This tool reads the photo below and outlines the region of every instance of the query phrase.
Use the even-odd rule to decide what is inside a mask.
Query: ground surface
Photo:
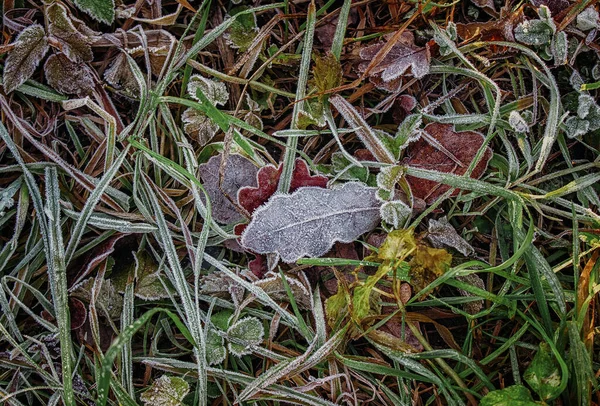
[[[600,136],[598,12],[596,2],[563,0],[419,2],[407,1],[189,2],[185,0],[97,0],[49,1],[3,0],[0,112],[0,402],[12,405],[231,405],[235,404],[378,405],[590,405],[598,402],[598,329]]]

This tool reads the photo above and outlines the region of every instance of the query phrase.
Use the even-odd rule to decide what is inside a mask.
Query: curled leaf
[[[473,247],[468,242],[462,238],[448,221],[446,217],[442,217],[440,220],[430,219],[429,224],[427,237],[435,248],[449,247],[455,249],[465,256],[473,255],[474,251]]]
[[[13,48],[8,55],[5,62],[3,76],[3,84],[5,92],[9,93],[17,88],[33,75],[36,68],[49,49],[48,40],[42,26],[38,24],[34,24],[24,29],[15,40]]]
[[[117,55],[109,67],[104,73],[104,80],[111,85],[122,89],[127,93],[134,96],[138,95],[139,91],[139,87],[130,67],[126,53],[122,53]]]
[[[276,195],[266,204],[255,211],[252,220],[242,236],[241,242],[244,247],[260,254],[275,253],[279,254],[284,262],[291,263],[304,256],[318,257],[326,253],[336,241],[351,242],[364,233],[373,229],[379,222],[379,203],[376,197],[376,188],[371,188],[355,182],[349,182],[338,188],[329,190],[320,188],[310,187],[301,188],[290,195]]]

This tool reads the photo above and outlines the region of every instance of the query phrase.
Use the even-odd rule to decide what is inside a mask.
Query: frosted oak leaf
[[[278,253],[284,262],[291,263],[305,256],[318,257],[328,252],[336,241],[351,242],[364,233],[373,229],[380,221],[380,203],[376,197],[377,188],[368,187],[360,183],[350,182],[339,188],[329,189],[310,187],[302,188],[290,195],[276,195],[255,211],[252,220],[242,235],[241,245],[259,254]]]
[[[410,68],[413,76],[418,79],[422,78],[429,73],[430,61],[431,56],[428,46],[423,47],[419,47],[414,44],[414,35],[407,31],[402,33],[399,39],[379,64],[369,71],[369,75],[373,78],[377,78],[387,83],[399,78]],[[360,58],[365,61],[359,65],[359,71],[364,72],[369,64],[376,56],[386,43],[379,43],[364,48],[360,50]]]

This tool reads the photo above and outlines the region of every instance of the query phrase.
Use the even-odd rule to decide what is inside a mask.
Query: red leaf
[[[271,196],[276,192],[282,170],[281,164],[278,169],[274,165],[269,165],[262,168],[258,171],[257,177],[258,187],[244,187],[239,190],[238,195],[238,201],[240,205],[246,209],[249,213],[253,213],[256,209],[268,201]],[[310,174],[308,166],[304,160],[296,159],[290,187],[290,193],[301,187],[310,186],[315,186],[325,188],[328,180],[325,176]]]
[[[238,195],[238,203],[250,213],[251,213],[263,204],[276,192],[281,170],[276,168],[272,165],[269,165],[262,168],[258,171],[257,177],[258,187],[244,187],[239,190]]]
[[[267,265],[266,256],[259,254],[255,254],[255,259],[249,261],[248,266],[251,272],[257,277],[262,279],[267,272]]]
[[[407,150],[407,156],[402,163],[414,167],[459,175],[463,175],[484,143],[484,136],[480,133],[472,131],[455,132],[453,125],[449,124],[431,123],[426,126],[424,130],[462,163],[463,167],[459,166],[446,154],[433,146],[422,137],[417,141],[409,146]],[[415,197],[425,200],[427,204],[431,204],[452,187],[440,184],[434,181],[407,176],[407,180]],[[488,146],[483,157],[473,171],[471,177],[477,179],[482,176],[492,155],[492,151]],[[452,195],[458,194],[458,189]]]
[[[309,171],[307,163],[303,160],[297,158],[295,165],[290,186],[290,193],[293,192],[301,187],[312,186],[326,188],[328,179],[324,176],[320,175],[316,175],[312,176]]]

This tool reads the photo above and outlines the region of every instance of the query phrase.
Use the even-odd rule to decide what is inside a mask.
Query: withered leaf
[[[404,31],[397,42],[381,62],[370,71],[370,75],[379,77],[385,82],[389,82],[400,77],[410,68],[414,77],[421,78],[429,73],[430,59],[430,52],[428,46],[423,47],[419,47],[414,44],[414,35],[408,31]],[[359,70],[364,72],[371,61],[384,46],[384,42],[360,49],[360,58],[365,61],[359,65]]]
[[[263,279],[254,282],[254,285],[258,286],[262,289],[272,298],[277,301],[289,302],[289,297],[280,273],[267,273]],[[297,279],[290,276],[286,276],[286,281],[298,306],[304,309],[309,309],[311,306],[310,296],[306,287]]]
[[[109,67],[104,73],[104,80],[111,85],[120,88],[125,92],[132,95],[137,95],[139,92],[139,88],[134,76],[129,65],[128,59],[126,53],[122,53],[117,55]]]
[[[242,221],[244,218],[228,198],[225,193],[236,202],[238,192],[240,188],[246,186],[252,187],[257,185],[256,177],[258,170],[256,166],[249,160],[241,155],[233,154],[228,157],[225,168],[223,181],[219,188],[219,171],[222,158],[222,154],[211,157],[207,163],[200,165],[199,170],[201,176],[206,190],[210,198],[213,216],[216,221],[225,224],[229,224]]]
[[[42,26],[37,23],[26,28],[19,34],[14,43],[14,47],[6,58],[3,75],[3,84],[5,92],[9,93],[17,88],[33,75],[36,68],[49,49],[48,40]]]
[[[452,256],[444,249],[431,248],[419,242],[409,263],[410,267],[409,273],[410,279],[410,283],[415,292],[421,292],[431,283],[447,271],[451,264]]]
[[[60,93],[71,94],[75,94],[81,97],[88,95],[92,92],[95,84],[92,72],[90,68],[84,64],[75,63],[68,59],[65,54],[59,53],[49,57],[44,66],[45,73],[48,84]]]
[[[449,247],[455,249],[465,256],[473,255],[474,251],[473,247],[468,242],[462,238],[450,223],[446,217],[442,217],[440,220],[430,219],[429,222],[427,237],[435,248]]]
[[[184,125],[184,132],[197,141],[200,146],[206,145],[217,133],[220,127],[212,119],[202,112],[193,108],[187,108],[182,114],[181,118]]]
[[[76,28],[67,14],[67,9],[59,3],[55,3],[48,7],[47,12],[48,19],[50,23],[48,27],[48,33],[58,42],[60,49],[70,61],[78,63],[92,61],[93,57],[91,46],[89,44],[89,39],[78,30]]]
[[[402,163],[419,168],[460,175],[464,174],[479,150],[483,145],[484,137],[481,133],[470,131],[455,132],[453,124],[430,123],[424,128],[425,132],[463,164],[462,168],[446,153],[433,146],[422,137],[407,148],[407,155]],[[406,178],[410,186],[414,197],[425,200],[430,205],[443,194],[450,189],[450,186],[440,184],[434,181],[407,176]],[[476,179],[482,176],[492,155],[492,148],[486,147],[483,157],[472,172],[471,177]],[[457,189],[453,195],[459,194]]]
[[[325,189],[313,187],[304,187],[289,195],[275,195],[266,204],[255,211],[251,222],[242,235],[241,244],[248,249],[261,254],[278,253],[284,262],[291,263],[305,256],[317,257],[326,253],[336,241],[351,242],[364,233],[373,229],[380,222],[379,211],[380,203],[376,197],[376,188],[368,187],[356,182],[350,182],[337,189]]]

